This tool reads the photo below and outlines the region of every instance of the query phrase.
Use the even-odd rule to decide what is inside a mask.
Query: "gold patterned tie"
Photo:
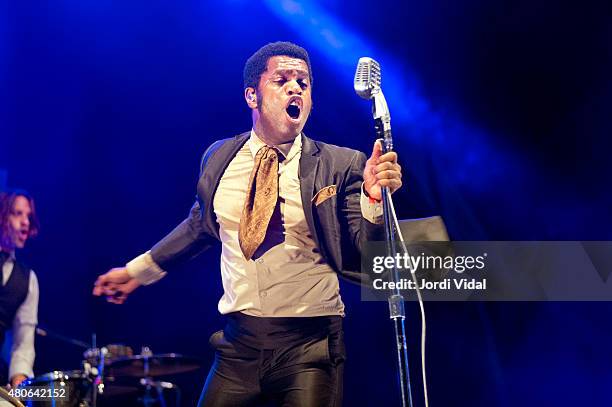
[[[273,147],[263,146],[257,152],[253,169],[250,176],[245,203],[243,209],[239,227],[239,244],[246,259],[250,260],[257,249],[264,240],[269,223],[277,202],[278,194],[278,153]]]

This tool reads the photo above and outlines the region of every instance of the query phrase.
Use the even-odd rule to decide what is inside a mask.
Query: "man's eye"
[[[299,80],[298,82],[299,86],[303,89],[305,89],[309,86],[308,85],[305,81]]]

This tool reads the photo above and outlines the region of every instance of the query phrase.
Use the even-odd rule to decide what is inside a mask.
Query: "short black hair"
[[[266,71],[268,60],[274,56],[287,56],[305,61],[308,67],[310,83],[312,87],[312,69],[310,63],[308,52],[303,48],[293,43],[289,42],[278,41],[278,42],[269,43],[265,45],[258,50],[246,61],[243,72],[244,88],[253,87],[256,91],[262,74]]]

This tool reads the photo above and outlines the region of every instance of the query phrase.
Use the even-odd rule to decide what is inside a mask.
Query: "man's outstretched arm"
[[[109,302],[119,304],[124,303],[129,294],[142,285],[149,285],[166,276],[166,269],[196,256],[211,246],[214,239],[202,230],[200,203],[196,202],[191,209],[188,217],[149,251],[135,258],[123,267],[114,268],[99,276],[94,285],[93,296],[106,296]]]
[[[129,294],[142,285],[152,284],[165,276],[167,269],[196,256],[213,245],[216,239],[204,230],[202,215],[207,208],[202,207],[197,197],[187,218],[148,251],[128,262],[125,267],[114,268],[99,276],[94,285],[93,295],[100,296],[105,295],[109,302],[120,304],[124,302]],[[226,140],[218,140],[209,146],[202,156],[200,167],[200,178],[210,157]]]

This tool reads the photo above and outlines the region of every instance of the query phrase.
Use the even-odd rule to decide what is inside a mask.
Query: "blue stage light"
[[[453,171],[443,171],[445,183],[456,184],[463,184],[467,182],[473,187],[483,186],[497,176],[510,170],[510,163],[517,160],[507,148],[502,149],[495,146],[494,139],[483,130],[442,112],[437,112],[432,109],[431,104],[422,94],[418,76],[405,61],[401,61],[348,27],[337,17],[328,12],[317,1],[299,0],[265,0],[266,7],[299,35],[307,46],[313,47],[331,62],[335,63],[340,75],[352,78],[358,59],[363,56],[369,56],[379,61],[383,70],[382,86],[391,111],[392,125],[396,130],[397,137],[409,135],[409,143],[424,144],[434,149],[443,161],[452,163]],[[482,171],[482,167],[487,167],[488,171]],[[487,163],[495,163],[494,167]]]

